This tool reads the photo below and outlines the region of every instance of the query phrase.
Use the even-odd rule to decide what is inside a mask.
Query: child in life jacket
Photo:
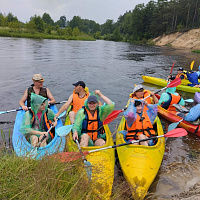
[[[157,115],[157,105],[148,104],[138,100],[131,99],[128,108],[124,113],[124,116],[126,120],[126,125],[127,131],[125,131],[125,140],[128,142],[135,140],[139,140],[149,138],[147,137],[155,136],[156,134],[153,128],[153,123]],[[145,141],[141,142],[141,145],[149,146],[153,146],[154,144],[153,140],[147,140],[149,141]],[[144,108],[144,103],[147,107],[146,111],[142,108]],[[140,143],[133,143],[137,145]]]
[[[40,146],[42,147],[46,145],[54,138],[54,134],[53,129],[48,133],[47,132],[51,125],[52,124],[54,128],[57,124],[57,120],[54,113],[51,109],[48,108],[48,101],[45,97],[31,93],[31,110],[26,111],[24,115],[20,129],[20,132],[25,135],[26,139],[35,147],[45,134],[47,136],[43,141]]]

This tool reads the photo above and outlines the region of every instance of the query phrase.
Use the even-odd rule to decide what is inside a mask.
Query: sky
[[[105,23],[107,19],[115,20],[113,21],[116,22],[119,16],[124,14],[126,11],[133,10],[136,5],[144,3],[145,6],[150,0],[0,0],[0,13],[8,15],[7,14],[10,12],[17,17],[19,21],[25,22],[29,21],[31,16],[37,15],[42,16],[45,12],[49,14],[54,21],[54,22],[60,19],[60,16],[66,15],[67,20],[71,20],[75,16],[79,16],[83,19],[93,20],[98,23],[101,24]]]

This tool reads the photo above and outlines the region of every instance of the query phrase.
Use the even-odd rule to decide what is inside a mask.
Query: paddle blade
[[[192,99],[187,99],[183,101],[190,103],[193,103],[195,101]]]
[[[5,111],[1,111],[0,114],[4,114],[8,112]]]
[[[118,115],[122,112],[124,111],[122,110],[114,110],[111,114],[107,116],[107,118],[103,121],[103,125],[107,124],[111,122],[115,119],[116,119]]]
[[[172,66],[170,72],[170,76],[172,73],[172,71],[176,61],[175,60]]]
[[[66,113],[66,111],[62,112],[58,117],[59,118],[63,117]]]
[[[68,125],[60,127],[56,130],[57,135],[61,137],[68,135],[72,129],[74,125]]]
[[[163,136],[166,137],[179,137],[186,136],[187,135],[187,131],[185,129],[181,128],[177,128],[175,129],[174,129],[168,132]]]
[[[85,169],[89,180],[91,180],[92,176],[92,164],[89,162],[85,160],[84,161]]]
[[[58,159],[62,162],[69,162],[77,160],[81,158],[81,154],[78,152],[60,152],[62,153],[55,154],[49,157],[52,157],[56,159]],[[89,152],[87,151],[82,153],[85,155],[89,154]]]
[[[193,69],[194,63],[196,61],[192,61],[190,67],[191,71]]]
[[[176,87],[181,84],[181,79],[179,78],[177,78],[175,79],[168,84],[167,87],[167,88],[170,87]]]

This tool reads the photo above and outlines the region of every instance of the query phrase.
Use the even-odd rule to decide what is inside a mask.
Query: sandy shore
[[[177,48],[186,48],[194,50],[200,50],[200,29],[193,29],[191,30],[183,33],[179,32],[167,35],[165,35],[158,37],[153,40],[156,44],[156,45],[161,46],[169,46]]]

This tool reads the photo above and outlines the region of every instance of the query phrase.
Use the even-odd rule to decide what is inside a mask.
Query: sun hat
[[[44,81],[44,79],[41,74],[34,74],[32,78],[32,80],[37,81]]]
[[[88,97],[88,102],[87,100],[88,103],[93,102],[97,103],[98,101],[97,102],[97,97],[93,95],[92,95]]]
[[[83,81],[79,81],[77,82],[72,84],[72,85],[77,86],[83,86],[81,87],[85,88],[85,83]]]
[[[144,89],[142,85],[138,85],[133,89],[133,93],[134,93],[141,89]]]

